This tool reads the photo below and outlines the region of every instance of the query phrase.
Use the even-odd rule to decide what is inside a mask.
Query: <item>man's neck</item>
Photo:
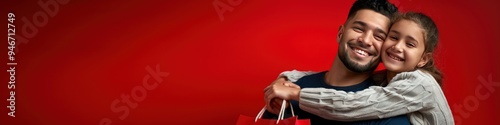
[[[350,86],[358,84],[364,81],[368,78],[369,78],[371,74],[370,72],[366,73],[356,73],[349,70],[343,63],[339,58],[337,55],[329,72],[326,73],[325,78],[325,82],[332,86]]]

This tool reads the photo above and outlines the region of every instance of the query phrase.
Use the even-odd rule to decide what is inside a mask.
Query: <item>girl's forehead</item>
[[[401,35],[401,37],[410,38],[411,38],[420,43],[424,43],[425,41],[425,30],[417,23],[411,20],[403,19],[401,19],[393,24],[390,29],[389,34],[394,34]]]

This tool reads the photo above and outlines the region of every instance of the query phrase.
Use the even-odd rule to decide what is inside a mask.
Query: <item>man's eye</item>
[[[378,41],[383,41],[384,39],[384,37],[379,35],[375,36],[375,39]]]
[[[358,27],[354,27],[354,29],[353,27],[354,31],[359,32],[363,32],[363,29],[362,29]]]

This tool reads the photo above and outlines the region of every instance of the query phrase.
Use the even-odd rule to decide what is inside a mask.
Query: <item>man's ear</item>
[[[337,42],[340,42],[341,39],[344,31],[344,25],[340,25],[339,28],[337,36]]]
[[[432,53],[424,53],[421,58],[418,64],[417,65],[418,68],[420,68],[426,65],[432,58]]]

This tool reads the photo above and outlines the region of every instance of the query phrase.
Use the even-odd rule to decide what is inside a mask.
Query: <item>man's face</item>
[[[374,71],[378,65],[380,61],[380,52],[382,44],[386,38],[390,23],[390,19],[383,15],[374,11],[366,9],[358,10],[356,14],[345,23],[345,26],[341,27],[338,34],[337,39],[340,43],[339,44],[338,56],[345,66],[351,71],[361,73]]]

